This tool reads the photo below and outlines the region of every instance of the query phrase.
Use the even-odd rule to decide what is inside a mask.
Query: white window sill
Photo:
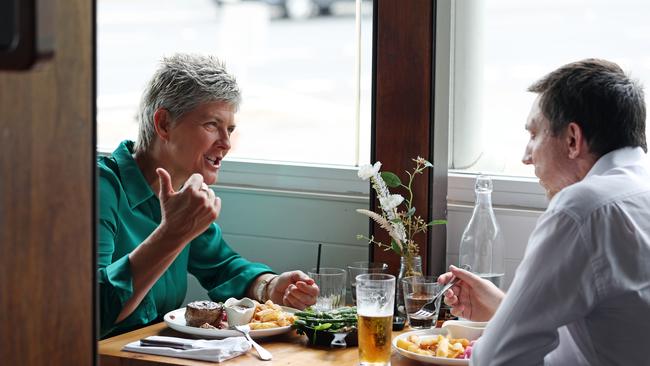
[[[226,188],[233,187],[270,190],[328,194],[361,197],[369,197],[369,183],[357,177],[357,167],[330,165],[290,164],[279,162],[252,160],[227,159],[224,163],[220,173],[219,186]],[[544,191],[535,178],[500,176],[493,176],[494,191],[492,197],[494,207],[533,210],[543,211],[546,207],[548,202]],[[474,206],[474,190],[475,174],[450,171],[448,178],[448,204]],[[98,155],[107,155],[107,152],[99,152]]]
[[[492,202],[495,207],[542,211],[546,209],[548,202],[544,189],[540,186],[537,178],[502,176],[492,176],[494,190],[492,196]],[[470,205],[473,206],[475,199],[474,187],[476,174],[463,173],[450,171],[448,178],[448,204]]]

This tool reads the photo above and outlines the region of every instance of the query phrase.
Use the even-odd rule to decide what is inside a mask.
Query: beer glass
[[[381,273],[360,274],[356,278],[356,291],[358,322],[358,342],[360,366],[385,366],[390,365],[393,309],[394,311],[395,283],[395,276]]]

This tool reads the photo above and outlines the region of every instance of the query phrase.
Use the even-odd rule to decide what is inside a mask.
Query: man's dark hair
[[[587,59],[565,65],[550,73],[529,87],[528,91],[540,94],[540,108],[545,117],[549,120],[552,134],[557,137],[572,121],[581,127],[591,153],[599,157],[609,152],[626,146],[641,147],[647,152],[645,129],[646,113],[643,90],[638,82],[629,78],[617,64],[605,60],[595,59]]]

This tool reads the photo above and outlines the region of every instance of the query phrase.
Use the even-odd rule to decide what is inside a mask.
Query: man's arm
[[[545,213],[531,236],[525,256],[517,271],[515,278],[504,299],[473,352],[472,365],[542,365],[546,354],[556,348],[559,342],[558,328],[581,317],[586,313],[596,294],[589,252],[579,226],[570,215],[560,213]]]

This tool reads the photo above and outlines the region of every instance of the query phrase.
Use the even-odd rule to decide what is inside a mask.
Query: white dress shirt
[[[606,154],[599,159],[583,180],[562,190],[551,200],[547,209],[540,217],[530,239],[524,256],[506,296],[473,351],[471,365],[650,365],[650,169],[642,148],[624,148]]]

